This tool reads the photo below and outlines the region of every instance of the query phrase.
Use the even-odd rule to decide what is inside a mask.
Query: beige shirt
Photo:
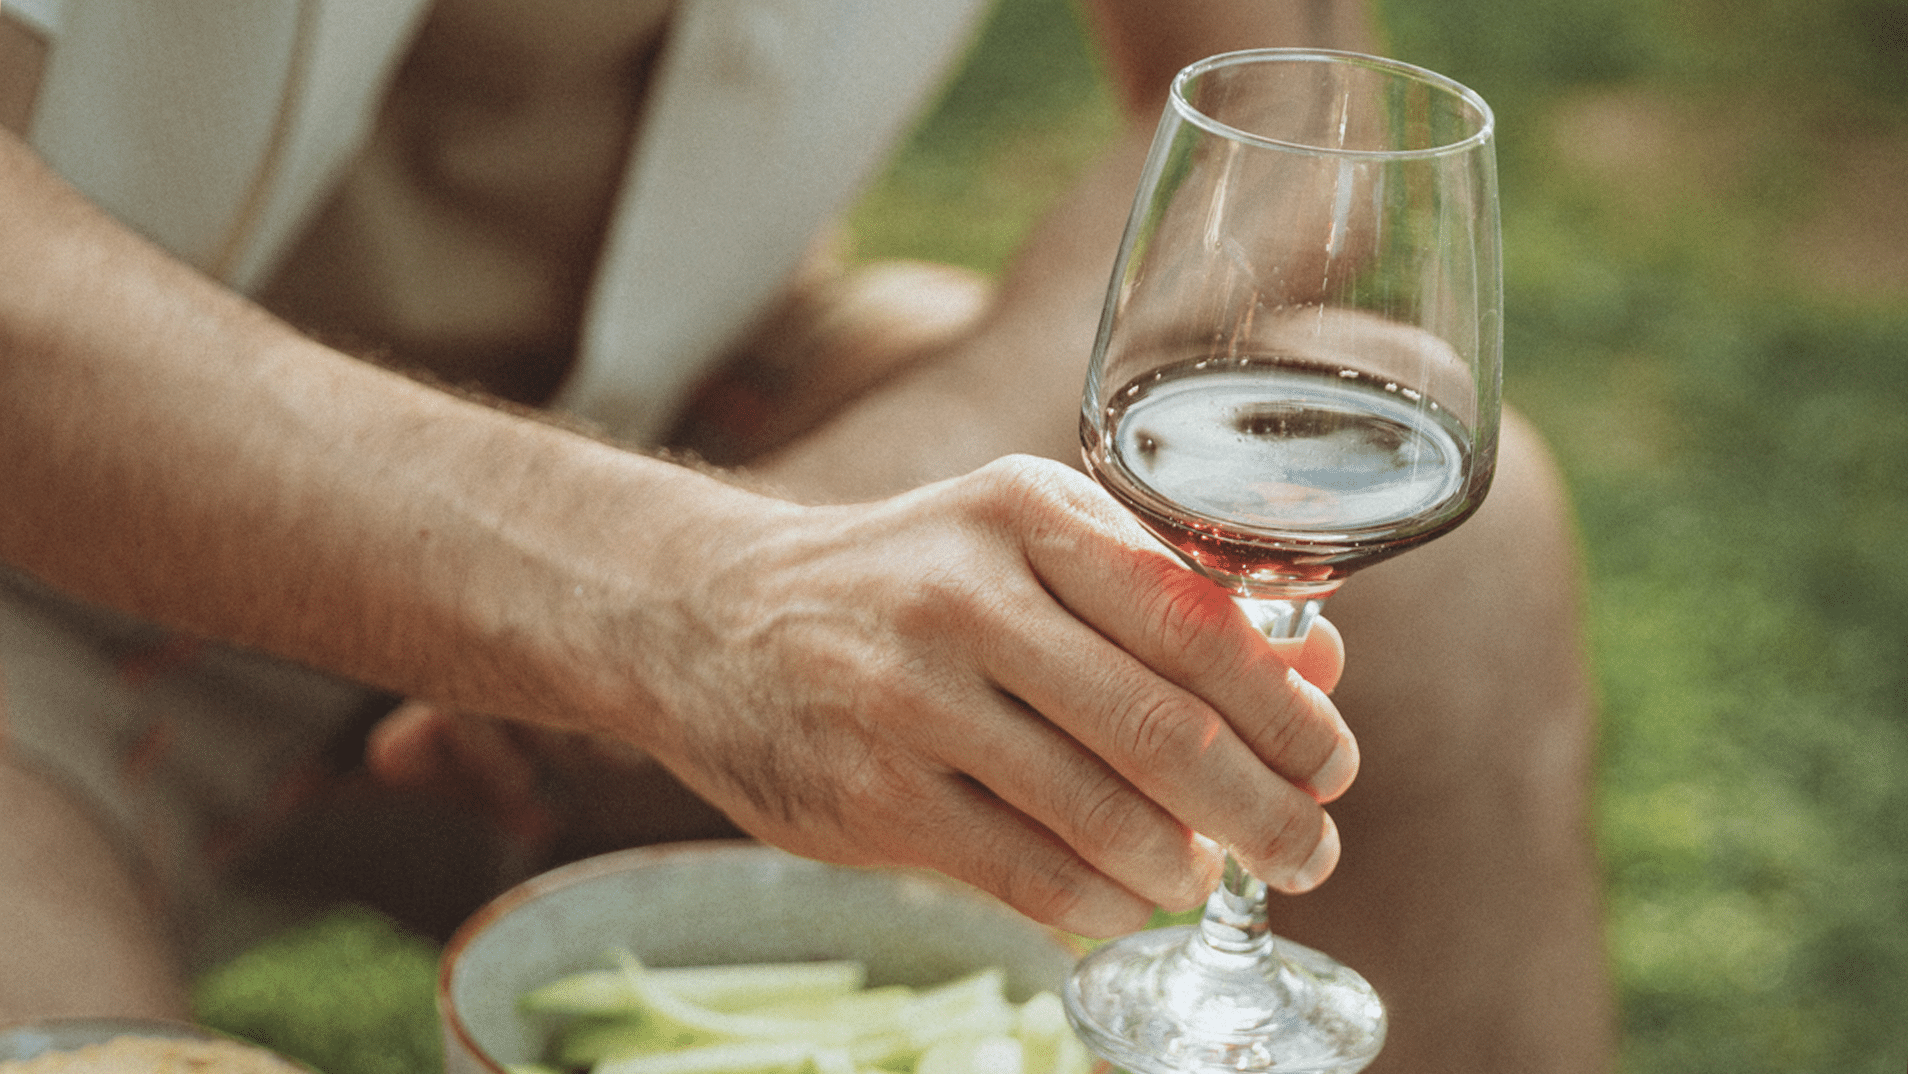
[[[632,440],[654,441],[707,366],[777,293],[820,232],[856,197],[963,50],[986,0],[680,0],[666,13],[658,0],[447,0],[433,9],[422,0],[60,0],[30,138],[51,164],[101,205],[185,259],[359,344],[397,346],[461,379],[530,370],[518,394],[544,395]]]

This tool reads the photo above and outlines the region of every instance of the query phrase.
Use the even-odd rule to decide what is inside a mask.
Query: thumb
[[[400,704],[374,726],[366,738],[365,764],[380,782],[397,788],[424,789],[442,782],[450,765],[442,735],[444,720],[442,710],[427,702],[411,700]]]
[[[1305,679],[1328,695],[1334,691],[1342,676],[1346,655],[1343,639],[1337,627],[1324,617],[1315,619],[1307,635],[1301,639],[1275,639],[1270,641],[1274,651]]]
[[[412,700],[398,706],[372,729],[367,737],[365,763],[375,779],[391,788],[421,792],[475,805],[504,828],[536,839],[549,831],[556,821],[539,797],[537,763],[522,744],[516,742],[507,724],[493,718],[455,713],[428,702]]]

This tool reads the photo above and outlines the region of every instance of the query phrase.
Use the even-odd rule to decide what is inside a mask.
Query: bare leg
[[[1596,862],[1587,819],[1594,715],[1579,647],[1575,542],[1557,477],[1539,440],[1515,419],[1507,424],[1500,477],[1480,514],[1451,535],[1356,578],[1328,609],[1345,636],[1350,662],[1335,698],[1359,737],[1364,763],[1355,787],[1333,810],[1346,847],[1338,871],[1319,891],[1300,899],[1274,899],[1275,929],[1342,958],[1370,978],[1387,1001],[1392,1020],[1389,1042],[1372,1071],[1592,1072],[1612,1067],[1614,1024],[1602,943]]]
[[[50,1016],[107,1015],[185,1019],[188,1014],[186,990],[157,913],[141,896],[120,855],[82,809],[48,781],[0,757],[0,891],[0,931],[6,955],[0,959],[0,1023]]]
[[[832,249],[818,252],[805,276],[792,285],[784,301],[760,322],[736,348],[733,359],[704,380],[669,438],[669,445],[725,467],[757,460],[823,424],[845,405],[972,328],[993,300],[993,285],[980,273],[952,266],[916,261],[880,261],[850,268],[838,263]]]

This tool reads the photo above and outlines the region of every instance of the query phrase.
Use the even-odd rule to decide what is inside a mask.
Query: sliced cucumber
[[[1043,993],[1020,1005],[1007,1000],[1003,972],[990,968],[931,988],[865,987],[865,968],[849,961],[682,968],[647,968],[628,951],[613,952],[617,967],[570,974],[522,996],[522,1010],[554,1023],[547,1059],[565,1071],[589,1070],[594,1074],[1088,1074],[1091,1066],[1053,994]]]

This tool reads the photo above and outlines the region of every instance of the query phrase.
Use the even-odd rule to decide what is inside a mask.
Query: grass
[[[1908,567],[1897,554],[1908,502],[1908,276],[1849,288],[1846,277],[1803,255],[1811,231],[1850,224],[1816,215],[1835,201],[1833,160],[1852,141],[1908,146],[1908,6],[1875,4],[1674,5],[1628,0],[1588,13],[1538,3],[1511,30],[1537,42],[1480,41],[1457,28],[1494,25],[1495,2],[1442,4],[1437,27],[1396,20],[1422,57],[1494,93],[1531,132],[1506,147],[1509,392],[1552,436],[1573,483],[1590,566],[1591,627],[1605,715],[1598,813],[1614,960],[1622,998],[1628,1072],[1898,1071],[1908,1056],[1908,771]],[[1571,142],[1569,116],[1586,101],[1645,103],[1673,134],[1650,159],[1602,167]],[[1900,228],[1908,189],[1886,204],[1854,225]]]
[[[1597,812],[1628,1074],[1894,1073],[1908,1055],[1908,556],[1908,269],[1849,256],[1908,217],[1908,178],[1863,202],[1847,160],[1891,161],[1888,146],[1908,154],[1908,5],[1899,0],[1442,0],[1386,2],[1389,50],[1473,84],[1499,111],[1504,175],[1510,397],[1549,433],[1573,485],[1587,559],[1590,625],[1604,717]],[[855,219],[864,254],[934,256],[996,270],[1027,223],[1114,129],[1109,100],[1061,0],[1006,0],[967,72]],[[405,1056],[429,1038],[428,946],[410,944],[376,919],[354,916],[214,972],[202,988],[207,1018],[270,1039],[319,1017],[298,986],[299,965],[401,982],[378,1014],[362,1003],[345,1014]],[[381,1068],[307,1042],[297,1047],[329,1074],[369,1074]]]

